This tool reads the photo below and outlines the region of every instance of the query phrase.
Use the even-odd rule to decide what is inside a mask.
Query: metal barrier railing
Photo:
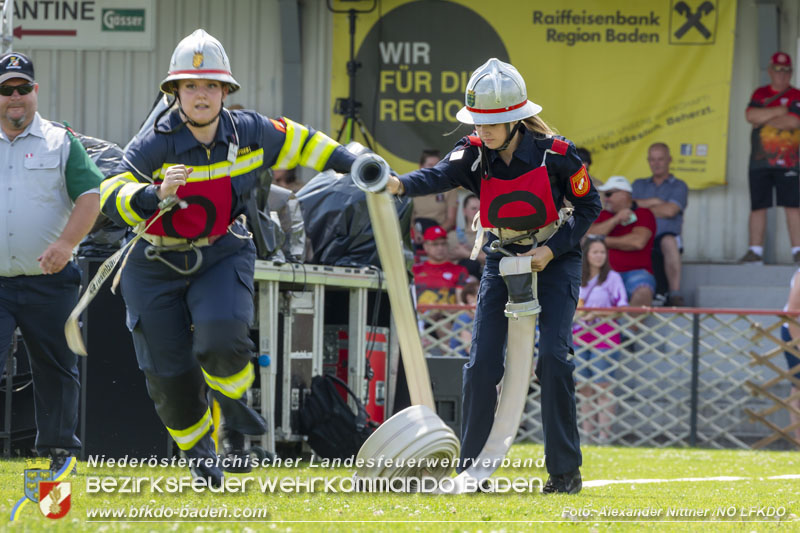
[[[574,329],[574,356],[578,420],[583,443],[641,446],[698,446],[714,448],[784,448],[800,446],[800,378],[800,365],[792,370],[787,369],[783,354],[787,350],[799,357],[798,341],[783,342],[779,333],[783,322],[799,324],[799,312],[685,308],[593,308],[577,310]],[[468,355],[470,340],[461,338],[461,331],[472,326],[462,324],[473,308],[459,305],[431,306],[418,306],[423,343],[428,356]],[[538,442],[543,440],[539,405],[540,389],[533,375],[524,417],[517,439]]]

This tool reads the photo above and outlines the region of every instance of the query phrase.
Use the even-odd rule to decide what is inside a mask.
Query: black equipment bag
[[[378,425],[368,419],[368,415],[363,405],[342,380],[332,375],[313,376],[310,394],[305,398],[303,407],[300,413],[300,432],[308,437],[308,443],[318,457],[331,459],[336,458],[344,459],[356,455],[362,445]],[[337,391],[335,383],[342,386],[355,401],[358,413],[354,414],[350,407]]]

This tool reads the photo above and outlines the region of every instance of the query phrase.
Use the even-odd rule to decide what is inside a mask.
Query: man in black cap
[[[35,81],[33,62],[21,53],[9,53],[0,57],[0,184],[0,292],[0,368],[4,368],[13,333],[18,326],[25,341],[32,369],[37,430],[36,447],[38,455],[51,456],[51,467],[57,481],[69,474],[76,467],[75,455],[82,445],[75,435],[78,417],[79,384],[76,355],[68,348],[64,332],[65,321],[78,300],[80,272],[73,260],[74,249],[91,228],[99,212],[99,185],[103,177],[73,133],[62,125],[42,118],[37,111],[38,85]]]

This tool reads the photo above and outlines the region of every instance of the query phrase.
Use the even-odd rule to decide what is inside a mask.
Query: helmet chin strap
[[[188,114],[184,111],[182,107],[182,103],[179,97],[176,92],[176,97],[178,104],[178,108],[181,113],[185,118],[185,123],[195,127],[200,128],[208,126],[215,122],[219,117],[222,111],[222,101],[218,113],[209,121],[205,123],[201,123],[197,122],[190,118]]]
[[[158,123],[163,116],[171,111],[173,107],[172,104],[159,113],[154,122],[153,127],[155,132],[161,134],[174,134],[187,124],[200,128],[210,125],[220,117],[223,108],[221,105],[219,111],[215,117],[206,123],[199,123],[191,119],[182,108],[180,100],[176,95],[175,97],[178,103],[178,108],[181,114],[186,120],[181,122],[175,127],[169,130],[162,130],[158,128]]]
[[[520,126],[522,125],[522,121],[518,121],[512,130],[511,126],[510,128],[510,123],[505,123],[506,129],[506,139],[502,146],[497,149],[498,153],[506,149],[507,149],[513,138],[519,130]]]

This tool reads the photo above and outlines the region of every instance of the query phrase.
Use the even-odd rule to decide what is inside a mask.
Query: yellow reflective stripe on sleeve
[[[212,376],[203,370],[204,377],[209,387],[233,399],[238,399],[243,395],[254,380],[253,364],[248,363],[242,370],[231,376],[227,377]]]
[[[125,184],[125,181],[120,180],[117,178],[113,178],[108,180],[101,182],[100,189],[101,194],[100,201],[100,205],[103,206],[106,202],[111,194]]]
[[[101,192],[100,206],[104,205],[110,195],[121,186],[128,182],[137,183],[137,181],[131,172],[127,172],[104,180],[100,185],[100,194]]]
[[[131,200],[134,194],[147,186],[148,184],[138,183],[128,183],[122,186],[116,196],[116,205],[117,211],[125,222],[130,225],[134,226],[145,219],[139,215],[131,208]]]
[[[286,125],[286,138],[275,163],[272,168],[279,169],[290,169],[296,167],[299,162],[301,149],[304,144],[309,132],[306,127],[289,119],[285,119]]]
[[[185,429],[178,430],[167,427],[167,429],[181,450],[190,450],[202,438],[211,427],[212,423],[211,414],[208,408],[202,418],[195,424]]]
[[[324,167],[331,155],[339,144],[321,132],[316,132],[303,149],[299,163],[300,165],[312,168],[319,171],[323,170]]]

